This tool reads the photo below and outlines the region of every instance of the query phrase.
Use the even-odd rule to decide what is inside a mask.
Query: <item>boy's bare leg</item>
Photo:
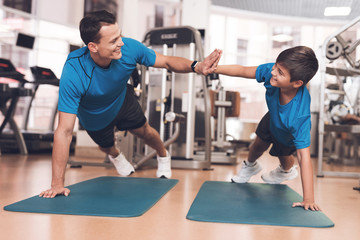
[[[261,138],[257,137],[256,136],[255,140],[250,146],[248,158],[249,163],[250,162],[254,162],[267,150],[270,145],[270,143],[268,143],[262,140]]]
[[[278,156],[278,157],[280,161],[280,163],[283,169],[286,171],[290,170],[290,168],[294,165],[295,161],[295,158],[291,155],[289,156]]]
[[[255,141],[251,144],[248,157],[248,162],[244,161],[241,168],[236,175],[232,177],[231,181],[234,182],[239,183],[243,183],[248,182],[253,175],[255,175],[261,171],[262,169],[261,165],[256,162],[255,161],[262,155],[264,151],[266,151],[270,144],[266,142],[265,142],[258,137],[256,137]]]

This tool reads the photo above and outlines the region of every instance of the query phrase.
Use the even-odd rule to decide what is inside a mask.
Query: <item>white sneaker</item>
[[[261,177],[264,181],[265,182],[271,184],[278,184],[284,181],[289,180],[295,179],[298,175],[298,171],[296,170],[296,166],[293,166],[287,171],[284,170],[280,164],[277,168],[269,172],[262,175]]]
[[[251,167],[248,161],[244,161],[243,160],[242,167],[236,175],[232,177],[231,181],[237,183],[245,183],[249,181],[252,176],[260,172],[262,169],[261,165],[256,161],[254,162],[252,166]]]
[[[121,153],[115,158],[114,158],[110,155],[108,155],[109,159],[114,165],[115,166],[118,173],[123,176],[128,176],[136,171],[134,169],[133,167],[128,161],[122,153]]]
[[[171,157],[168,152],[167,150],[166,152],[167,156],[165,157],[161,157],[157,156],[158,168],[156,174],[157,177],[160,178],[171,178],[172,174],[171,169]]]

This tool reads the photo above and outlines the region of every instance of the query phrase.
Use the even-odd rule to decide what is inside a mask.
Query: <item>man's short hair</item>
[[[100,30],[103,25],[110,24],[114,24],[116,23],[116,19],[114,15],[104,10],[100,10],[102,11],[98,11],[92,12],[86,15],[80,22],[79,28],[80,30],[80,34],[83,41],[87,46],[89,42],[91,42],[98,43],[101,37],[99,33]]]
[[[319,66],[318,61],[314,52],[311,48],[304,46],[299,46],[291,48],[285,50],[280,53],[276,60],[276,63],[284,67],[289,71],[291,78],[290,82],[301,80],[303,81],[303,85],[306,85],[313,77],[317,71]]]

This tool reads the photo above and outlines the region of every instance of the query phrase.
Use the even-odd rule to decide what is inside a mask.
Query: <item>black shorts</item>
[[[122,106],[114,120],[107,126],[103,129],[95,131],[86,131],[89,135],[94,141],[97,144],[101,147],[106,148],[112,147],[114,144],[114,127],[121,131],[136,129],[141,127],[145,124],[147,120],[137,99],[134,93],[133,86],[128,84],[125,99]]]
[[[294,147],[289,147],[284,145],[277,141],[270,131],[270,115],[268,111],[261,120],[256,130],[256,133],[259,138],[268,143],[272,143],[272,146],[269,153],[273,156],[289,156],[293,154],[296,150],[296,148]]]

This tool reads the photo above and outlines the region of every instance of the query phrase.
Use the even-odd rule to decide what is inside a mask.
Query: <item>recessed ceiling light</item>
[[[324,11],[324,16],[348,16],[350,14],[351,10],[351,8],[349,7],[326,7]]]
[[[275,41],[280,42],[285,42],[292,41],[293,39],[293,37],[289,35],[285,34],[277,34],[279,35],[275,35],[271,38]]]

